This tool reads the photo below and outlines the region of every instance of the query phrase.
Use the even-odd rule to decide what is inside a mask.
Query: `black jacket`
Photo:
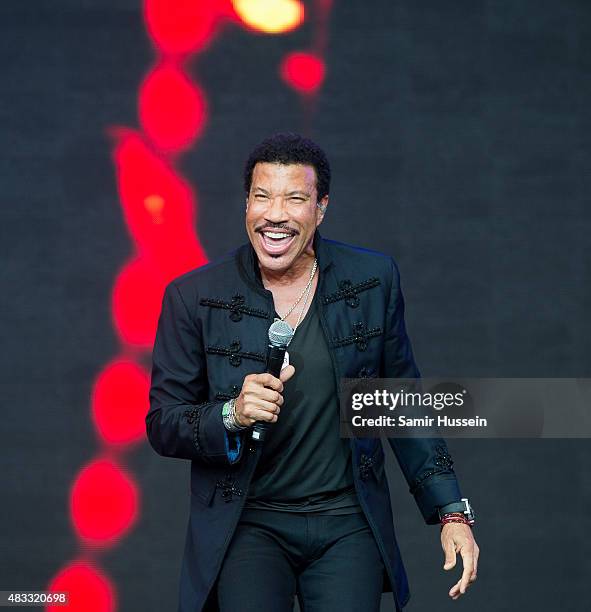
[[[223,402],[238,395],[245,375],[265,371],[269,326],[273,322],[274,306],[272,293],[263,287],[254,249],[249,241],[222,259],[186,273],[167,284],[154,347],[149,411],[146,418],[147,435],[152,446],[160,455],[191,460],[191,507],[180,581],[179,612],[193,612],[217,608],[213,586],[242,509],[253,471],[260,454],[245,433],[229,434],[224,427],[221,414]],[[341,377],[420,377],[405,328],[403,299],[397,266],[391,256],[322,238],[316,230],[313,247],[318,260],[319,278],[317,292],[322,326],[332,359],[338,390]],[[405,605],[409,596],[407,579],[395,538],[389,492],[384,470],[384,452],[379,439],[351,439],[353,471],[357,495],[377,541],[385,565],[384,590],[393,590],[397,609]],[[438,523],[437,508],[462,498],[445,442],[441,438],[405,439],[388,439],[426,523]]]

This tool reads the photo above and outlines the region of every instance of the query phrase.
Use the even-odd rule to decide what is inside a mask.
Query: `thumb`
[[[290,364],[281,370],[279,378],[280,378],[281,382],[285,382],[291,378],[294,374],[295,370],[294,366]]]
[[[443,546],[445,554],[445,560],[443,568],[445,570],[449,570],[456,566],[456,553],[453,541],[449,540]]]

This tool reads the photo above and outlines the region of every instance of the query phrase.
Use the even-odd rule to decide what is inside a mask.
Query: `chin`
[[[260,262],[266,267],[275,270],[288,269],[291,265],[294,259],[287,254],[277,256],[273,256],[265,252],[257,254]]]

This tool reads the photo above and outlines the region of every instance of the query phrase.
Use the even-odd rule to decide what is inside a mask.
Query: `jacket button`
[[[368,480],[370,469],[373,463],[373,460],[365,454],[360,455],[359,475],[362,481]]]

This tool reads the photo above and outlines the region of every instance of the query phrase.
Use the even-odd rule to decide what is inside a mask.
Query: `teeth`
[[[292,236],[291,235],[291,234],[286,233],[270,232],[263,232],[265,236],[267,236],[271,238],[279,239]]]

